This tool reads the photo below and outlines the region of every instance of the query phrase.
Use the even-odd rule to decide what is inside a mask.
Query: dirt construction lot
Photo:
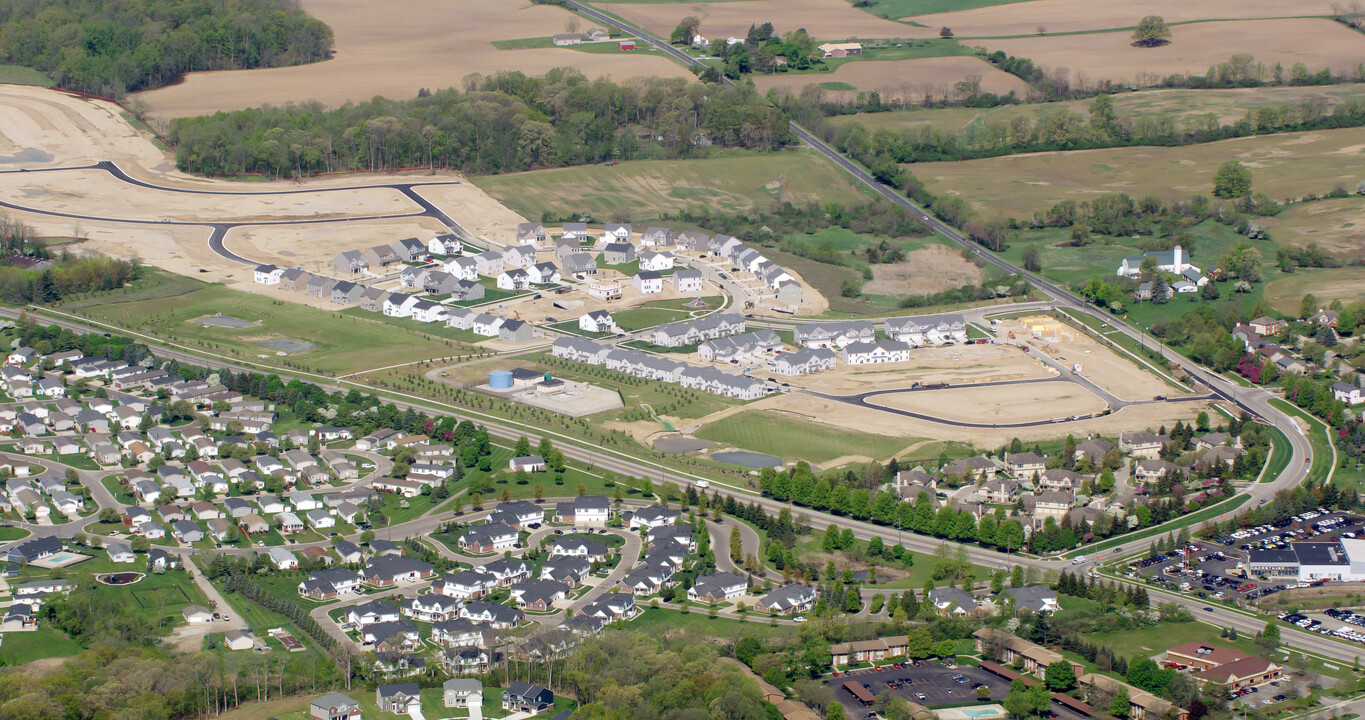
[[[1132,47],[1129,31],[1061,36],[1026,37],[984,41],[990,50],[1028,58],[1044,69],[1068,68],[1074,85],[1083,75],[1091,81],[1103,79],[1148,85],[1170,74],[1203,75],[1212,66],[1226,62],[1235,53],[1246,53],[1265,66],[1267,77],[1276,63],[1282,63],[1287,73],[1292,64],[1303,63],[1312,73],[1327,67],[1338,73],[1352,73],[1365,55],[1365,35],[1328,19],[1286,19],[1196,23],[1172,27],[1172,43],[1156,48]]]
[[[706,38],[745,37],[750,26],[771,22],[778,35],[804,27],[811,36],[821,41],[859,37],[870,38],[920,38],[937,37],[937,28],[916,27],[880,18],[852,7],[846,0],[724,0],[716,2],[659,2],[611,3],[608,9],[614,14],[665,39],[685,16],[695,16],[701,20],[700,31]]]
[[[984,387],[959,387],[943,390],[878,395],[868,400],[875,405],[933,415],[942,419],[978,423],[1013,423],[1039,421],[1076,415],[1087,415],[1104,409],[1106,403],[1077,384],[1059,379],[1055,381]]]
[[[757,75],[752,78],[756,87],[761,93],[773,88],[786,88],[797,94],[806,85],[830,82],[844,82],[863,91],[879,91],[885,100],[898,99],[921,104],[927,98],[956,97],[952,86],[970,75],[981,76],[981,90],[1003,95],[1012,91],[1022,98],[1028,93],[1028,85],[1018,77],[1001,71],[979,58],[970,55],[899,60],[865,60],[846,62],[829,73]]]
[[[589,77],[609,75],[621,80],[639,76],[692,77],[684,68],[659,56],[637,56],[587,53],[564,48],[497,50],[491,41],[549,36],[563,32],[576,17],[563,9],[547,5],[533,5],[526,0],[390,0],[302,0],[302,9],[332,27],[335,39],[335,58],[329,61],[294,67],[189,74],[182,83],[137,95],[151,106],[153,116],[162,119],[315,99],[331,107],[380,95],[396,99],[414,98],[420,88],[460,87],[466,74],[516,70],[538,76],[555,67],[575,67]]]
[[[79,246],[117,257],[138,257],[147,263],[207,281],[235,282],[240,289],[262,291],[250,281],[250,268],[218,256],[207,247],[210,228],[159,223],[163,219],[190,222],[239,222],[326,219],[405,214],[421,211],[417,205],[393,189],[343,189],[392,182],[441,182],[446,184],[421,187],[416,190],[475,234],[504,244],[521,218],[455,174],[372,175],[321,179],[304,182],[246,183],[191,177],[174,170],[170,157],[127,123],[116,106],[45,89],[7,85],[0,92],[0,170],[82,166],[108,159],[134,178],[167,188],[211,191],[223,194],[191,194],[135,187],[97,170],[65,170],[54,172],[0,172],[0,198],[23,206],[55,212],[141,221],[130,223],[53,217],[11,209],[7,214],[28,224],[42,236],[88,238]],[[337,252],[415,236],[424,240],[446,229],[432,219],[411,217],[287,226],[256,225],[231,230],[224,244],[250,260],[321,268]],[[315,193],[261,194],[326,188],[344,188]]]
[[[1069,326],[1060,334],[1037,337],[1015,320],[1002,320],[995,329],[1004,337],[1013,330],[1019,342],[1028,342],[1035,352],[1040,351],[1069,367],[1078,363],[1083,366],[1082,373],[1089,380],[1122,400],[1148,400],[1158,395],[1174,396],[1182,394],[1152,372],[1145,370],[1126,357],[1121,357],[1080,331]]]
[[[860,406],[799,393],[785,393],[760,400],[745,407],[752,409],[770,408],[815,422],[821,422],[847,431],[939,440],[961,441],[965,437],[963,428],[899,416],[872,407]],[[978,448],[996,448],[1016,437],[1026,441],[1054,439],[1069,433],[1077,435],[1096,433],[1113,436],[1120,432],[1147,429],[1155,430],[1162,425],[1171,426],[1178,420],[1190,421],[1202,410],[1208,410],[1207,404],[1200,402],[1181,402],[1129,406],[1104,417],[1026,427],[995,430],[988,428],[970,430],[970,441]]]
[[[1279,0],[1202,0],[1198,2],[1183,0],[1146,0],[1138,6],[1123,0],[1033,0],[916,17],[914,21],[930,28],[951,27],[959,38],[994,36],[1035,35],[1041,25],[1050,33],[1071,32],[1132,27],[1141,16],[1155,14],[1172,23],[1218,19],[1276,18],[1294,16],[1322,16],[1332,14],[1334,6],[1347,5],[1336,0],[1300,0],[1290,3]]]
[[[883,389],[909,389],[915,382],[930,383],[946,382],[954,386],[999,381],[1051,377],[1056,375],[1055,371],[1042,365],[1038,360],[1029,357],[1019,348],[1003,344],[914,349],[909,362],[890,365],[852,366],[839,362],[833,370],[810,375],[782,378],[793,386],[807,388],[834,395],[848,395]]]

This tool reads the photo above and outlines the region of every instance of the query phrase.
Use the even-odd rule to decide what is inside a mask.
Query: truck
[[[1086,556],[1084,554],[1073,559],[1073,565],[1079,565],[1083,564],[1086,560]]]
[[[1081,363],[1073,363],[1071,371],[1073,375],[1078,375],[1082,372],[1083,366]]]

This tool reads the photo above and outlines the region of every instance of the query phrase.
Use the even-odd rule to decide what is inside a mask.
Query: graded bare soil
[[[845,62],[829,73],[753,75],[754,86],[764,93],[771,88],[787,88],[795,92],[810,84],[842,82],[864,91],[879,91],[886,100],[899,99],[920,104],[926,98],[957,98],[952,86],[971,75],[981,76],[981,90],[1003,95],[1013,91],[1022,98],[1028,92],[1028,85],[1018,77],[1004,72],[975,56],[949,56],[898,60],[865,60]],[[831,93],[852,93],[835,90]]]
[[[1076,415],[1087,415],[1104,409],[1105,402],[1078,384],[1059,379],[1055,381],[973,388],[959,387],[943,390],[912,392],[875,396],[868,401],[876,405],[932,415],[943,419],[977,423],[1011,423],[1041,421]]]
[[[620,81],[639,76],[693,77],[685,68],[660,56],[586,53],[558,47],[497,50],[492,41],[547,36],[567,31],[571,22],[586,30],[587,22],[563,9],[549,5],[534,5],[526,0],[388,0],[303,0],[300,7],[332,28],[335,38],[335,58],[325,62],[293,67],[189,74],[182,83],[136,95],[151,106],[153,116],[163,119],[314,99],[334,108],[349,101],[363,102],[379,94],[394,99],[414,98],[420,88],[460,87],[465,76],[515,70],[538,76],[555,67],[575,67],[589,77],[611,76]]]
[[[477,236],[499,245],[509,242],[520,217],[454,173],[390,174],[336,176],[299,182],[236,182],[190,176],[176,171],[167,153],[130,125],[115,105],[47,89],[8,85],[0,89],[0,170],[30,170],[26,172],[0,172],[0,199],[37,210],[133,221],[71,219],[12,209],[4,211],[44,236],[84,238],[73,249],[88,249],[118,257],[137,257],[149,264],[206,281],[232,283],[244,290],[304,302],[300,294],[283,294],[252,282],[252,266],[233,262],[209,250],[209,227],[159,222],[260,222],[230,231],[224,245],[252,261],[324,270],[334,253],[415,236],[424,240],[446,229],[429,218],[402,217],[377,220],[348,220],[373,215],[400,215],[421,211],[417,205],[393,189],[356,187],[394,182],[447,182],[415,189]],[[135,187],[99,170],[74,169],[37,173],[38,169],[58,167],[77,168],[110,160],[131,177],[160,187],[210,192],[178,193],[163,189]],[[300,219],[328,221],[292,226],[267,223]]]
[[[1296,16],[1324,16],[1332,13],[1334,6],[1343,4],[1333,0],[1300,0],[1291,4],[1278,0],[1203,0],[1196,2],[1181,0],[1145,0],[1140,6],[1120,0],[1032,0],[1023,2],[905,18],[932,28],[951,27],[957,37],[990,37],[1037,34],[1041,25],[1048,33],[1075,32],[1134,27],[1144,15],[1159,15],[1169,23],[1224,19],[1276,18]]]
[[[944,245],[934,245],[907,253],[904,263],[872,265],[873,279],[863,285],[864,294],[900,296],[910,294],[929,294],[979,283],[982,277],[981,269],[964,259],[960,253]]]
[[[1350,75],[1365,57],[1365,36],[1332,20],[1316,18],[1211,22],[1173,26],[1171,44],[1153,48],[1133,47],[1129,30],[1107,33],[991,39],[982,42],[991,50],[1031,59],[1038,66],[1050,71],[1067,69],[1074,86],[1103,79],[1148,86],[1171,74],[1203,75],[1211,67],[1228,61],[1233,54],[1246,53],[1263,65],[1263,79],[1270,79],[1275,63],[1282,63],[1286,73],[1294,63],[1303,63],[1312,73],[1324,68]]]
[[[918,349],[912,350],[909,362],[886,365],[852,366],[839,362],[834,369],[815,374],[782,379],[792,385],[834,395],[848,395],[877,390],[908,389],[916,382],[931,384],[945,382],[955,387],[981,383],[1025,379],[1055,377],[1057,373],[1010,344],[991,344]]]
[[[1181,393],[1152,372],[1140,367],[1130,359],[1102,346],[1088,335],[1069,327],[1059,334],[1042,337],[1036,336],[1016,320],[1001,320],[996,329],[1003,337],[1014,331],[1018,342],[1028,342],[1031,347],[1064,364],[1068,368],[1080,363],[1085,378],[1122,400],[1149,400],[1158,395],[1174,396]]]

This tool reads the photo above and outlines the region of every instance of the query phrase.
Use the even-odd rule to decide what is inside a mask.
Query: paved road
[[[382,183],[286,190],[238,191],[190,189],[158,185],[133,178],[111,161],[103,161],[92,165],[31,170],[0,171],[0,174],[11,173],[53,172],[96,169],[105,171],[118,180],[144,189],[185,194],[231,196],[280,195],[329,192],[360,189],[390,189],[401,193],[422,209],[417,212],[331,218],[307,218],[271,221],[189,221],[122,218],[41,209],[0,200],[0,206],[13,210],[69,219],[128,224],[206,227],[211,229],[207,244],[213,252],[224,258],[240,264],[255,265],[259,263],[227,249],[223,241],[230,230],[236,227],[319,224],[419,217],[431,217],[438,220],[463,239],[469,240],[474,238],[466,229],[420,194],[417,190],[420,186],[462,184],[457,180],[402,183]]]

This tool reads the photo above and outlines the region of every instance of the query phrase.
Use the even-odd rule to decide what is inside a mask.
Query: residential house
[[[702,274],[700,270],[691,268],[680,268],[674,272],[672,279],[675,289],[678,293],[685,293],[698,292],[702,291],[703,285]]]
[[[747,580],[731,573],[722,572],[697,578],[695,584],[688,591],[688,597],[690,601],[712,603],[737,598],[743,595],[747,589]]]

